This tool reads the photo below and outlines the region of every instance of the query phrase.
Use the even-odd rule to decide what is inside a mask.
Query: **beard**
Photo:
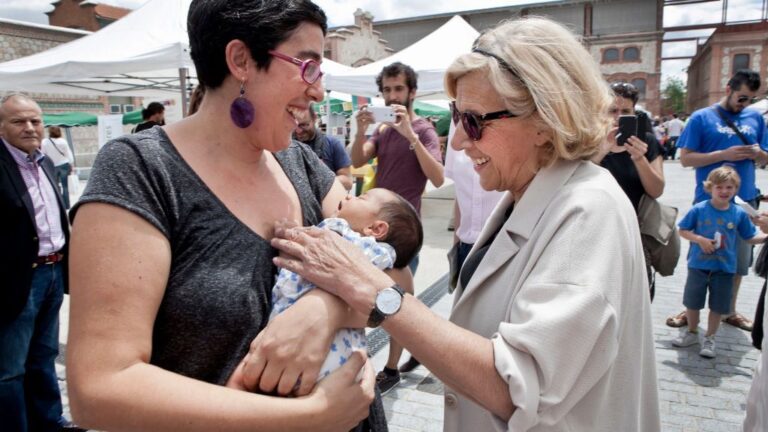
[[[736,95],[732,94],[731,94],[727,97],[726,102],[726,110],[730,112],[737,113],[741,112],[744,108],[740,106],[733,102],[734,96]]]
[[[411,110],[412,101],[410,99],[403,102],[396,100],[392,99],[394,100],[385,101],[385,105],[388,106],[393,105],[391,104],[396,104],[405,106],[406,110],[409,111]]]

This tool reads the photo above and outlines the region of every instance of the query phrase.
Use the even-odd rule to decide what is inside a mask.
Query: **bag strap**
[[[50,138],[48,138],[49,141],[60,155],[64,157],[66,157],[66,156],[58,147],[54,141]]]
[[[737,135],[745,145],[752,145],[741,132],[734,124],[733,122],[722,113],[722,109],[719,107],[713,107],[719,116]]]

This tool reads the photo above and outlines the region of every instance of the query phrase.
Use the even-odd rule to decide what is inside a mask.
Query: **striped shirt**
[[[38,150],[31,156],[15,147],[0,139],[8,150],[18,166],[33,205],[35,225],[39,240],[38,256],[47,256],[62,249],[65,243],[65,239],[61,224],[60,209],[57,200],[56,191],[44,172],[40,163],[45,156]]]

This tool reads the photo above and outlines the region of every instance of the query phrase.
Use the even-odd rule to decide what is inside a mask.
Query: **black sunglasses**
[[[751,105],[757,102],[759,98],[755,97],[751,97],[744,95],[737,98],[737,100],[738,103],[743,103],[749,101]]]
[[[486,122],[494,120],[517,117],[518,116],[507,110],[502,110],[481,115],[474,114],[469,112],[461,112],[457,109],[455,101],[452,101],[450,105],[453,124],[458,125],[460,120],[464,130],[468,137],[474,141],[481,140],[482,130]]]

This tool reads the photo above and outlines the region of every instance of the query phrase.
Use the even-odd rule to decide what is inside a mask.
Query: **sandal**
[[[751,332],[753,328],[753,322],[739,313],[734,313],[734,314],[722,319],[722,321],[726,323],[739,328],[745,331]]]
[[[677,328],[682,327],[687,325],[687,317],[685,311],[682,311],[677,314],[669,316],[666,320],[666,325],[670,327]]]

